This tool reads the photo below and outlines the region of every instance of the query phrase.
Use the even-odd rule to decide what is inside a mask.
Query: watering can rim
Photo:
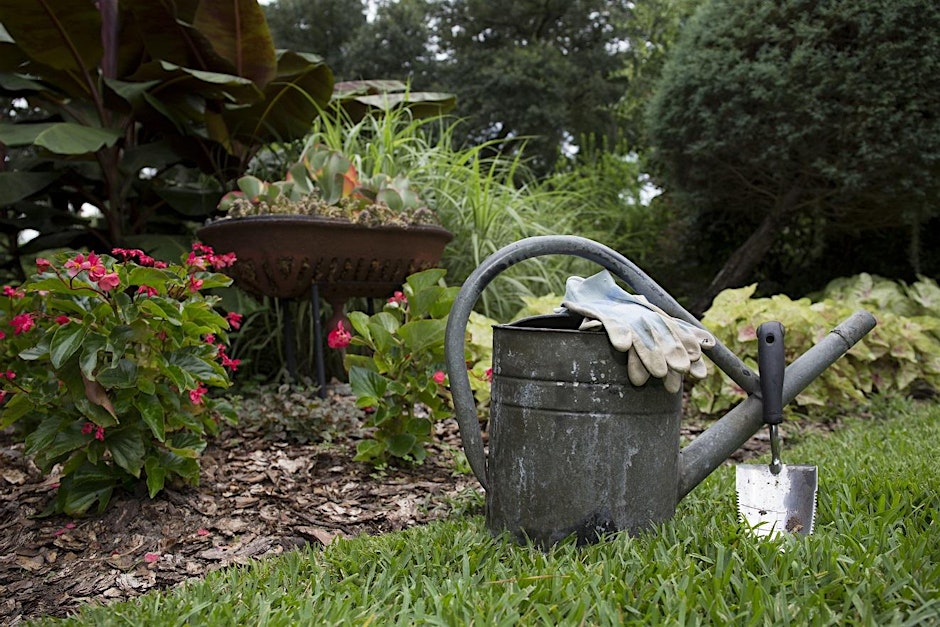
[[[561,235],[529,237],[504,247],[486,258],[465,281],[454,301],[445,329],[445,351],[456,415],[464,450],[474,475],[485,489],[489,489],[486,471],[486,459],[475,406],[464,359],[466,329],[471,310],[485,287],[502,271],[521,261],[549,254],[563,254],[585,258],[601,265],[670,315],[701,327],[705,327],[647,275],[624,256],[604,245],[584,237]],[[760,387],[758,376],[720,342],[716,340],[716,345],[705,353],[713,363],[749,394],[747,398],[680,451],[679,500],[729,457],[742,444],[762,427]],[[860,310],[845,320],[820,342],[787,367],[784,382],[784,403],[789,402],[825,369],[874,327],[877,322],[869,312]]]

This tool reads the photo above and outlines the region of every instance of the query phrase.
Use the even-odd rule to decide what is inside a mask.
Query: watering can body
[[[600,264],[669,315],[705,328],[647,275],[619,253],[590,239],[573,236],[536,236],[513,243],[492,254],[467,278],[452,306],[445,333],[445,352],[456,416],[468,462],[486,492],[486,525],[494,535],[505,533],[545,548],[573,534],[581,542],[592,542],[614,531],[638,532],[673,517],[677,503],[764,425],[758,376],[719,341],[707,354],[710,360],[749,396],[680,451],[681,393],[669,393],[657,378],[638,388],[629,383],[625,355],[615,350],[604,331],[578,331],[581,318],[564,315],[537,317],[494,327],[493,368],[489,429],[489,451],[485,450],[466,364],[466,328],[472,308],[488,283],[510,266],[541,255],[560,254],[580,257]],[[870,312],[859,310],[786,368],[781,402],[788,403],[877,324]]]
[[[492,530],[509,530],[518,539],[546,547],[574,534],[579,544],[591,542],[608,533],[622,531],[636,532],[673,517],[677,499],[681,393],[669,393],[658,379],[638,388],[627,379],[626,354],[614,349],[603,331],[577,331],[581,317],[559,315],[528,318],[509,325],[494,326],[493,367],[489,430],[490,439],[486,507],[487,526]]]

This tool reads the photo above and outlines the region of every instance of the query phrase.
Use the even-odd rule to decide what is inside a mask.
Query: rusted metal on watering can
[[[626,531],[634,533],[671,518],[679,501],[763,426],[759,378],[719,341],[706,355],[750,396],[683,449],[679,448],[680,395],[667,393],[658,379],[636,388],[628,382],[624,355],[613,350],[604,332],[576,330],[581,318],[541,317],[495,327],[488,460],[486,456],[464,358],[466,326],[472,309],[485,286],[501,272],[520,261],[548,254],[564,254],[585,258],[603,266],[670,315],[701,327],[699,322],[635,265],[614,250],[586,238],[571,236],[543,236],[523,239],[492,254],[468,277],[454,303],[446,326],[446,356],[454,403],[464,449],[474,474],[486,490],[486,525],[494,535],[505,532],[545,548],[574,533],[581,542],[593,541],[609,532]],[[857,311],[786,369],[782,402],[787,403],[876,325],[870,312]]]
[[[520,540],[527,537],[544,546],[574,534],[579,543],[592,542],[605,533],[622,530],[637,531],[672,517],[675,509],[678,469],[677,450],[681,409],[681,393],[669,393],[659,379],[637,388],[627,379],[626,354],[614,349],[603,331],[579,332],[580,316],[557,315],[529,318],[513,324],[494,326],[491,442],[486,511],[489,528],[514,530]],[[617,464],[597,463],[617,456]],[[546,499],[548,493],[560,498]]]

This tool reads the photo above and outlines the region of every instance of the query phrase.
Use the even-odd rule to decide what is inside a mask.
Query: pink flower
[[[343,349],[350,345],[351,335],[345,328],[342,320],[337,322],[336,327],[328,333],[327,342],[329,347],[335,349]]]
[[[105,440],[104,439],[104,435],[105,431],[103,427],[99,426],[97,426],[95,430],[94,436],[96,440],[101,441]]]
[[[160,558],[160,554],[151,552],[147,552],[144,556],[144,561],[150,564],[157,562]]]
[[[6,337],[4,332],[2,331],[0,331],[0,340],[4,339]]]
[[[82,427],[81,432],[83,435],[87,435],[91,434],[94,430],[96,425],[91,422],[85,422]]]
[[[192,403],[197,405],[202,403],[202,398],[206,393],[208,391],[206,387],[201,384],[203,383],[198,383],[196,389],[189,391],[189,396]]]
[[[37,273],[42,273],[48,271],[51,267],[51,262],[47,259],[39,257],[36,260]]]
[[[235,312],[230,312],[226,315],[226,319],[233,330],[237,330],[240,328],[243,315]]]
[[[0,390],[0,404],[2,404],[4,402],[7,395],[7,392],[4,390]]]
[[[84,255],[80,253],[73,258],[66,261],[64,267],[67,271],[68,277],[75,277],[82,269],[82,265],[85,261]]]
[[[403,306],[407,304],[407,297],[400,291],[395,291],[392,297],[388,298],[388,303],[393,304],[397,304]]]
[[[485,375],[486,379],[488,382],[492,382],[493,373],[493,369],[492,368],[488,368],[487,370],[486,368]]]
[[[209,344],[214,344],[216,339],[215,335],[213,334],[207,334],[204,339],[205,342]]]
[[[439,384],[443,384],[446,378],[446,374],[442,371],[439,370],[434,373],[432,377],[435,382]]]
[[[104,291],[109,291],[117,287],[120,283],[120,276],[116,273],[113,272],[105,274],[98,279],[97,278],[97,283],[100,289]]]
[[[14,327],[14,334],[17,335],[27,332],[34,327],[35,321],[31,313],[22,313],[12,318],[9,324]]]
[[[207,529],[203,528],[199,528],[196,533],[200,536],[205,537],[211,535],[209,531]]]
[[[186,265],[199,270],[205,270],[208,263],[208,259],[204,256],[198,255],[194,252],[191,252],[186,260],[185,265]]]
[[[60,315],[55,318],[55,321],[59,326],[69,323],[71,319],[68,316],[64,315]]]
[[[210,263],[216,270],[231,266],[238,260],[234,252],[230,252],[220,255],[214,255],[210,256]]]
[[[153,267],[157,269],[164,269],[168,267],[168,265],[165,261],[155,260],[153,264]]]
[[[153,297],[158,295],[158,291],[156,288],[146,285],[140,285],[137,291],[138,294],[142,294],[148,297]]]
[[[223,367],[228,367],[233,371],[237,371],[237,368],[240,363],[240,359],[232,359],[226,354],[222,353],[220,356],[221,358],[221,362]]]
[[[17,299],[25,297],[25,293],[21,290],[17,290],[10,286],[8,285],[3,287],[3,295],[12,298],[17,298]]]
[[[203,279],[197,279],[193,274],[190,277],[188,288],[190,292],[195,293],[199,291],[202,287],[203,283]]]

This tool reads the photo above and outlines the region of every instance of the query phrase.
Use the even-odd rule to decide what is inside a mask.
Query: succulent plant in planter
[[[438,216],[423,203],[406,178],[400,175],[393,177],[380,173],[372,177],[361,178],[351,160],[340,152],[323,147],[316,147],[304,156],[303,160],[291,167],[283,181],[266,182],[253,176],[244,176],[237,181],[239,189],[224,196],[219,206],[231,218],[259,215],[309,215],[342,220],[365,226],[396,226],[405,227],[425,224],[440,225]]]
[[[344,311],[345,303],[351,297],[385,298],[401,287],[407,276],[437,265],[452,234],[441,226],[437,215],[421,201],[406,177],[377,173],[369,177],[361,177],[352,157],[317,144],[306,151],[299,162],[290,167],[282,180],[269,182],[247,175],[237,181],[238,189],[223,196],[219,208],[227,214],[198,230],[198,236],[208,244],[236,252],[238,261],[229,271],[238,286],[255,295],[292,299],[308,297],[314,284],[333,309],[328,329],[343,321],[349,329]]]

